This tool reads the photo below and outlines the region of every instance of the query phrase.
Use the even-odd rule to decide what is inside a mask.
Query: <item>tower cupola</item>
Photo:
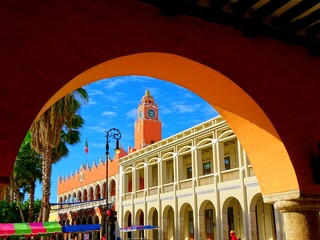
[[[162,139],[162,129],[161,122],[159,118],[158,105],[155,101],[149,90],[147,89],[144,96],[142,97],[141,101],[138,105],[138,116],[136,120],[134,128],[135,142],[135,149],[137,150],[149,145]]]

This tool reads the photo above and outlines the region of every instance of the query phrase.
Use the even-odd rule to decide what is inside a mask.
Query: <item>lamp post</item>
[[[108,182],[108,169],[109,151],[109,144],[110,140],[108,139],[114,138],[116,141],[115,155],[120,153],[119,141],[121,138],[121,134],[119,130],[115,128],[113,128],[106,131],[106,213],[107,215],[108,207],[108,199],[109,195]],[[106,235],[106,239],[109,240],[108,231],[108,225],[107,216],[106,219],[106,232],[105,230]]]

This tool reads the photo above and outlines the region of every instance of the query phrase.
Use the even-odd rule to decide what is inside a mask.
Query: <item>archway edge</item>
[[[44,106],[38,115],[39,116],[56,101],[78,87],[89,84],[96,81],[117,76],[138,75],[148,76],[167,81],[172,82],[180,86],[187,88],[203,98],[212,105],[217,107],[217,111],[224,109],[251,121],[258,126],[264,129],[279,139],[278,134],[260,107],[255,103],[253,99],[227,77],[215,70],[192,60],[174,54],[164,53],[138,53],[117,58],[104,62],[89,69],[78,75],[57,92]],[[212,96],[212,89],[215,89],[214,93],[216,97]],[[201,86],[199,82],[205,82]],[[197,79],[197,83],[194,83],[195,79]],[[201,79],[198,78],[201,73]],[[239,98],[242,102],[237,101]],[[252,112],[256,113],[253,116]]]
[[[299,190],[297,178],[292,163],[281,139],[276,130],[267,116],[255,101],[244,91],[227,77],[213,69],[194,61],[174,54],[154,52],[140,53],[120,57],[106,61],[87,70],[77,76],[69,82],[54,95],[44,106],[37,117],[40,115],[57,100],[74,90],[84,85],[100,80],[119,76],[136,75],[147,76],[168,81],[188,89],[203,98],[215,108],[228,123],[239,139],[249,157],[257,178],[263,195],[271,195],[284,192],[295,192]]]

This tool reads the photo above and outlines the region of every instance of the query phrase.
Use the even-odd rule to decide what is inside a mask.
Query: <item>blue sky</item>
[[[120,144],[127,152],[128,146],[134,146],[134,123],[137,116],[137,107],[146,90],[149,89],[150,93],[158,104],[159,108],[159,117],[162,122],[162,138],[164,139],[214,117],[218,115],[216,111],[204,100],[192,92],[186,89],[169,82],[148,77],[138,76],[124,76],[99,81],[83,87],[87,90],[89,97],[89,102],[80,109],[80,114],[86,122],[81,130],[81,142],[74,146],[69,146],[70,154],[61,160],[53,166],[51,193],[50,203],[57,203],[57,188],[58,176],[66,176],[80,168],[81,164],[87,163],[91,166],[94,161],[98,162],[102,156],[105,161],[105,131],[111,128],[116,128],[120,130],[121,136]],[[41,200],[41,186],[38,186],[36,192],[36,198]],[[84,146],[86,139],[88,139],[89,151],[87,155],[84,151]],[[110,141],[110,149],[113,149],[115,141]]]

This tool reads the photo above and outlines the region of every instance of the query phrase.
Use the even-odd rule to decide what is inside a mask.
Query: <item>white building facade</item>
[[[108,224],[109,239],[116,240],[115,233],[116,226],[123,228],[131,226],[145,225],[157,226],[157,229],[120,233],[121,239],[186,240],[229,240],[229,231],[234,230],[238,238],[245,240],[284,240],[282,215],[270,204],[264,203],[258,182],[246,153],[234,133],[222,117],[217,117],[202,123],[168,138],[161,140],[161,125],[158,106],[148,89],[138,105],[137,117],[134,127],[134,148],[128,148],[128,153],[123,150],[109,165],[109,173],[105,173],[106,165],[102,160],[91,167],[82,168],[76,174],[60,179],[58,184],[59,220],[63,225],[84,224],[101,224],[101,232],[92,234],[93,239],[98,239],[104,236],[106,223],[106,211],[111,208],[117,212],[117,221]],[[108,191],[108,201],[106,201],[106,191]]]
[[[240,143],[233,132],[221,117],[217,117],[173,136],[155,143],[119,159],[120,169],[119,178],[118,219],[120,226],[125,227],[139,225],[148,225],[159,226],[158,230],[148,230],[129,233],[122,233],[122,239],[139,238],[172,240],[173,239],[225,239],[229,239],[229,230],[235,230],[237,237],[241,239],[282,239],[281,215],[269,204],[264,203],[257,180],[249,160]]]

